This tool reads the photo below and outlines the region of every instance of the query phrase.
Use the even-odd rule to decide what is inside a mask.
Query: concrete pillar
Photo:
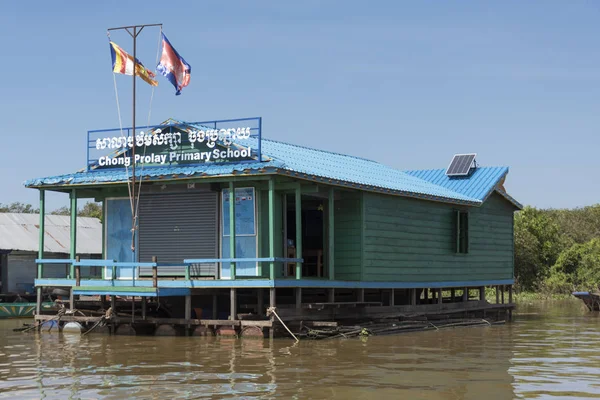
[[[464,289],[463,287],[463,293],[462,300],[463,302],[467,302],[468,300],[468,293],[469,293],[468,291],[469,289],[465,287]]]
[[[302,229],[301,206],[301,187],[300,183],[298,183],[295,190],[295,213],[296,245],[296,258],[302,258]],[[302,263],[295,263],[296,267],[295,275],[297,280],[302,278]]]
[[[443,303],[442,288],[438,288],[440,289],[437,289],[437,302],[440,306]]]
[[[235,215],[235,190],[233,181],[229,181],[229,218],[230,222],[229,226],[230,236],[230,258],[236,258],[236,248]],[[231,261],[230,266],[230,276],[233,281],[236,277],[236,263]]]
[[[328,258],[328,272],[329,280],[335,280],[335,273],[334,262],[335,256],[334,243],[335,239],[334,230],[335,225],[334,222],[334,213],[335,209],[334,202],[334,189],[332,186],[329,188],[328,221],[328,252],[327,250]]]
[[[486,287],[483,286],[479,287],[479,299],[480,301],[484,301],[485,299],[485,288]]]
[[[77,215],[77,201],[76,190],[72,189],[70,196],[70,258],[73,260],[76,256],[76,249]],[[70,278],[73,279],[74,275],[74,267],[72,263],[70,269]]]
[[[417,300],[416,291],[418,291],[414,288],[413,288],[409,290],[410,294],[410,305],[414,306],[417,304]]]
[[[236,319],[237,311],[237,289],[231,287],[230,292],[230,320],[234,320]]]
[[[395,306],[395,289],[391,289],[390,294],[390,306]]]
[[[330,288],[329,290],[328,288],[328,301],[331,303],[335,302],[335,290],[334,288]]]
[[[45,225],[45,190],[40,190],[40,210],[39,233],[39,239],[38,258],[43,260],[44,254]],[[38,264],[37,279],[43,279],[43,264]],[[6,291],[7,284],[7,280],[3,279],[4,287],[4,291]],[[7,269],[7,264],[5,264],[3,269]],[[37,298],[40,298],[39,294]]]

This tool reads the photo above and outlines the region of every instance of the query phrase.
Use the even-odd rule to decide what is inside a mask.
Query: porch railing
[[[193,265],[211,263],[238,263],[247,262],[268,263],[272,266],[278,263],[294,263],[296,268],[301,268],[304,259],[300,258],[265,257],[261,258],[223,258],[201,259],[184,259],[182,263],[159,263],[154,256],[155,261],[151,262],[118,262],[114,260],[98,259],[36,259],[35,262],[42,268],[38,268],[38,279],[43,279],[43,265],[48,264],[59,264],[72,265],[74,268],[76,286],[80,286],[81,276],[81,267],[94,267],[111,268],[110,281],[116,281],[122,269],[126,269],[132,273],[131,279],[134,287],[135,285],[136,276],[139,268],[152,268],[152,273],[153,287],[157,287],[158,275],[158,268],[180,267],[183,265],[185,269],[184,277],[187,281],[191,279],[191,275],[190,271]],[[272,267],[269,270],[269,279],[275,279],[275,269]],[[263,278],[263,273],[256,276],[244,276],[243,279],[250,279]],[[232,269],[230,280],[236,280],[235,269]],[[297,280],[302,274],[294,274]],[[73,277],[67,276],[73,280]]]

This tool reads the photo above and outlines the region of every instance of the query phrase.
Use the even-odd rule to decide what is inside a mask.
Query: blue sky
[[[39,1],[2,3],[0,26],[4,58],[0,66],[0,107],[3,124],[0,204],[15,201],[37,203],[37,191],[23,188],[22,182],[30,178],[72,172],[86,165],[86,130],[119,127],[106,29],[113,26],[163,22],[166,35],[192,67],[191,84],[176,98],[173,87],[162,76],[154,97],[150,123],[157,123],[169,117],[187,121],[263,116],[264,137],[370,158],[399,169],[446,168],[454,153],[477,152],[480,165],[506,165],[511,168],[506,187],[521,203],[542,207],[574,207],[600,203],[600,138],[600,3],[587,1],[473,1],[451,2],[427,1],[343,1],[247,1],[167,3],[150,1],[57,2]],[[150,27],[140,35],[138,57],[148,67],[155,65],[159,31]],[[130,126],[130,77],[116,76],[125,124]],[[138,121],[147,122],[150,89],[139,80]],[[111,38],[127,51],[132,51],[131,40],[125,33],[113,33]],[[47,207],[54,208],[67,204],[67,195],[51,195]]]

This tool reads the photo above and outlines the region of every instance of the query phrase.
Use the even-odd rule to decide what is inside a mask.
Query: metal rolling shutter
[[[152,260],[152,256],[158,256],[158,262],[178,263],[187,258],[218,258],[218,227],[217,218],[218,192],[205,190],[186,193],[160,194],[148,194],[140,196],[139,215],[139,259],[143,262],[148,262]],[[216,264],[210,264],[194,265],[191,269],[191,276],[217,276]],[[158,268],[159,276],[183,276],[186,268],[182,265],[175,267],[168,267]],[[152,268],[140,268],[140,276],[147,276],[152,274]]]

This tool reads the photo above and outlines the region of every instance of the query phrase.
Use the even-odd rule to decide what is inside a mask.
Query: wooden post
[[[463,287],[463,293],[462,300],[463,302],[467,302],[469,299],[469,289],[465,287],[464,289]]]
[[[147,297],[141,297],[142,316],[142,320],[146,320],[147,306]],[[187,304],[186,305],[187,307]]]
[[[505,285],[502,285],[501,288],[501,300],[502,304],[505,304]]]
[[[231,287],[230,292],[230,317],[231,321],[236,320],[237,310],[237,289]]]
[[[297,309],[299,309],[303,306],[301,306],[302,302],[302,288],[298,287],[299,288],[295,288],[295,305]]]
[[[357,301],[360,302],[364,302],[365,300],[365,292],[363,288],[359,289],[358,290]]]
[[[158,275],[157,266],[153,266],[152,268],[152,272],[153,286],[155,289],[158,285]],[[152,256],[152,261],[153,263],[157,263],[158,262],[157,257],[158,256]]]
[[[184,317],[187,323],[186,327],[190,330],[191,326],[189,322],[191,319],[191,307],[192,309],[191,295],[186,295],[185,298],[185,313]]]
[[[455,288],[451,288],[451,302],[453,303],[455,302],[455,298],[456,292]]]
[[[276,306],[276,290],[273,286],[270,289],[269,295],[270,294],[269,298],[269,302],[270,308],[275,308]],[[274,330],[272,326],[269,330],[269,338],[273,340],[274,334]],[[275,319],[275,318],[273,314],[271,314],[270,318],[272,325]]]
[[[497,284],[495,288],[496,300],[496,304],[499,304],[499,287]]]
[[[74,287],[70,287],[69,305],[71,310],[73,310],[75,309],[74,304]]]
[[[512,285],[509,285],[508,289],[509,293],[509,304],[512,305],[513,301],[513,289]],[[512,321],[512,307],[508,312],[508,317],[509,321]]]
[[[81,280],[81,269],[80,265],[76,265],[75,268],[75,277],[76,285],[74,286],[80,286]],[[79,263],[80,259],[80,256],[76,256],[75,258],[75,262],[78,263]]]
[[[428,288],[424,288],[423,290],[424,302],[425,304],[429,304],[429,290]]]
[[[235,193],[234,182],[230,180],[229,185],[229,216],[230,248],[230,258],[236,258],[236,243],[235,220],[235,200],[236,198]],[[236,279],[236,263],[231,261],[230,266],[230,276],[232,280]]]
[[[390,294],[390,306],[395,306],[395,289],[391,289]]]
[[[296,234],[295,232],[296,240],[296,258],[302,258],[302,226],[301,191],[301,186],[298,182],[295,191],[295,225]],[[296,265],[296,279],[302,279],[302,269],[303,263],[298,262],[294,265]]]
[[[275,178],[271,177],[268,182],[268,192],[269,214],[269,257],[274,258],[275,256],[275,202],[274,198],[275,194],[275,184],[274,179]],[[275,266],[274,262],[269,262],[269,274],[270,280],[275,280]]]
[[[335,280],[335,270],[334,266],[335,252],[334,239],[335,241],[334,229],[335,225],[334,220],[334,213],[335,209],[334,204],[334,189],[333,186],[329,187],[328,218],[328,270],[329,280]]]
[[[212,319],[218,319],[217,315],[218,311],[217,304],[218,297],[217,294],[213,294],[212,299]]]
[[[416,293],[416,289],[414,288],[413,288],[409,290],[410,292],[410,305],[415,306],[417,303]]]
[[[328,301],[331,303],[335,302],[335,290],[334,288],[330,288],[329,290],[328,288]]]
[[[39,239],[38,258],[43,260],[44,254],[44,249],[45,227],[45,190],[40,189],[40,209],[39,232]],[[38,280],[43,278],[43,264],[38,264],[37,276]],[[38,294],[38,298],[40,297]]]
[[[111,302],[110,300],[112,310],[114,315],[116,315],[116,298],[114,294],[112,295],[111,296]]]
[[[485,288],[486,287],[483,286],[479,287],[479,299],[480,301],[484,301],[485,299]]]
[[[443,302],[442,292],[442,288],[439,288],[437,291],[437,298],[438,296],[437,301],[440,306]]]
[[[77,221],[77,204],[76,189],[72,189],[70,195],[70,257],[71,259],[75,259],[76,253],[76,243]],[[74,267],[71,263],[70,274],[69,278],[73,280],[74,274]]]

